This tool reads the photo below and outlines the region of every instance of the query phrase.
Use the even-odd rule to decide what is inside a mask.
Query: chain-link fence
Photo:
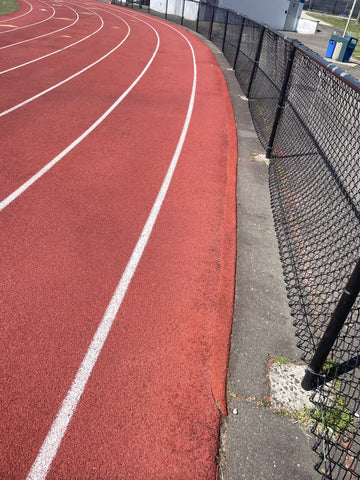
[[[359,141],[360,89],[357,82],[333,72],[327,63],[299,44],[255,23],[252,29],[247,20],[248,35],[242,34],[241,43],[235,67],[236,76],[249,99],[249,106],[258,136],[271,159],[269,174],[273,213],[290,305],[299,340],[298,345],[303,352],[303,360],[309,364],[326,330],[344,288],[360,254],[360,195],[359,191],[360,169]],[[360,390],[359,322],[360,302],[356,301],[344,325],[331,350],[322,371],[318,373],[317,387],[312,397],[314,408],[311,414],[314,423],[313,432],[318,440],[314,447],[320,459],[316,469],[324,478],[335,479],[360,478],[360,440],[359,436]]]
[[[305,0],[304,5],[304,10],[310,10],[317,11],[323,13],[333,14],[343,16],[349,16],[352,6],[354,0]],[[352,16],[356,18],[359,14],[360,9],[360,5],[355,5],[355,7]]]
[[[273,214],[290,306],[298,339],[298,347],[303,351],[303,360],[309,364],[318,348],[320,340],[327,342],[330,350],[322,370],[314,373],[315,387],[312,397],[314,408],[310,413],[313,423],[313,432],[317,440],[314,447],[319,456],[319,461],[315,468],[324,479],[347,479],[360,478],[360,370],[359,299],[353,304],[343,326],[331,348],[328,326],[343,294],[344,289],[360,255],[360,159],[359,146],[360,84],[300,44],[262,25],[235,13],[201,2],[183,0],[181,13],[172,12],[169,0],[160,12],[136,3],[126,4],[134,8],[146,8],[151,13],[184,25],[197,31],[215,43],[222,51],[232,67],[242,89],[248,98],[250,111],[257,134],[270,159],[269,178]]]

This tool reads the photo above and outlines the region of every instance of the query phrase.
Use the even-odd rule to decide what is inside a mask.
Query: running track
[[[0,396],[1,418],[0,447],[0,480],[27,479],[176,479],[207,480],[215,478],[220,411],[226,412],[224,391],[232,308],[235,249],[235,194],[236,136],[232,110],[224,78],[210,50],[193,34],[150,16],[89,0],[21,0],[21,9],[0,19],[0,112],[1,132],[0,233],[1,275]]]

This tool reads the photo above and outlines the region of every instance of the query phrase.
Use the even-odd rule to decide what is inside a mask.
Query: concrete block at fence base
[[[276,363],[270,366],[269,375],[271,395],[271,408],[283,409],[289,411],[301,411],[306,408],[313,408],[314,406],[309,399],[312,392],[307,392],[302,389],[301,382],[304,376],[306,367],[304,365],[290,364],[280,364]]]
[[[317,31],[319,23],[319,21],[311,20],[303,18],[300,18],[298,22],[297,31],[298,33],[305,34],[315,34]]]

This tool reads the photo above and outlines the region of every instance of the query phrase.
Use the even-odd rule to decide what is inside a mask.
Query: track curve
[[[231,318],[235,247],[235,193],[236,143],[234,120],[224,78],[212,54],[200,40],[189,33],[148,16],[91,1],[61,2],[75,9],[80,20],[70,28],[85,37],[97,16],[83,14],[89,10],[101,17],[105,25],[95,38],[88,38],[75,48],[64,49],[70,40],[64,39],[61,63],[56,55],[0,76],[8,93],[0,96],[0,112],[26,102],[2,116],[3,148],[0,157],[2,180],[0,186],[1,312],[0,357],[2,384],[0,403],[3,414],[0,430],[0,478],[23,479],[75,479],[215,478],[219,415],[213,399],[214,383],[212,368],[216,340],[225,330],[218,329],[218,317],[226,312],[227,328]],[[10,50],[19,49],[19,60],[51,46],[53,35],[2,50],[6,61],[12,61]],[[34,9],[21,19],[31,24],[44,14]],[[62,410],[69,399],[76,398],[69,410]],[[51,28],[57,29],[62,21],[53,19]],[[100,342],[98,331],[107,330]],[[80,389],[77,379],[85,378]]]

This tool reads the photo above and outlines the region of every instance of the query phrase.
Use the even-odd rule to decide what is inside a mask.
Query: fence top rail
[[[284,40],[292,44],[299,50],[303,53],[312,58],[315,62],[319,64],[325,69],[333,74],[339,78],[358,93],[360,93],[360,82],[349,74],[345,72],[335,64],[328,61],[315,52],[308,48],[296,39],[289,38],[289,37],[279,32],[274,31],[274,33],[284,38]]]

